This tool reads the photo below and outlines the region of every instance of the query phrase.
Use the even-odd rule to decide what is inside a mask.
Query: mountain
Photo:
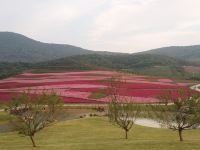
[[[53,44],[43,43],[29,38],[20,34],[9,32],[0,32],[0,78],[4,78],[21,72],[23,71],[32,69],[36,72],[55,71],[79,70],[103,69],[124,71],[134,73],[150,75],[156,75],[161,76],[183,78],[188,77],[189,72],[186,71],[185,67],[193,67],[192,64],[200,65],[200,46],[195,46],[169,47],[161,48],[139,53],[131,54],[93,51],[70,45],[62,44]],[[199,72],[195,75],[193,71],[192,76],[193,78],[197,76],[200,81]]]
[[[200,64],[200,45],[196,45],[192,46],[176,46],[160,48],[147,51],[141,53],[148,54],[154,54],[167,56],[182,60],[189,62],[196,63],[196,64]]]
[[[96,53],[101,54],[113,54],[115,53],[92,51],[88,50],[78,47],[70,45],[62,44],[55,44],[43,43],[29,38],[23,35],[11,32],[0,32],[0,62],[4,61],[7,62],[38,62],[52,60],[64,57],[77,55],[88,54],[92,54]]]
[[[96,54],[107,55],[118,55],[122,53],[117,53],[93,51],[74,46],[65,44],[55,44],[43,43],[29,38],[23,35],[11,32],[0,32],[0,62],[4,61],[7,62],[42,62],[61,58],[78,55]],[[200,64],[200,45],[195,45],[197,46],[176,46],[160,48],[151,50],[144,52],[138,53],[141,54],[153,54],[167,56],[186,61],[198,64]]]

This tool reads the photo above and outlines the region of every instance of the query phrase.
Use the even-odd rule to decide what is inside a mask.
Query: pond
[[[147,127],[157,128],[161,128],[161,124],[155,121],[155,120],[144,118],[138,118],[135,122],[135,124]]]

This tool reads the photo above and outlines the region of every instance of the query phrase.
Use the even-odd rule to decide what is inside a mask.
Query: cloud
[[[94,27],[91,32],[92,39],[97,42],[105,43],[105,45],[109,45],[108,47],[119,51],[122,50],[132,52],[139,50],[146,50],[151,48],[172,45],[172,44],[176,45],[195,44],[199,42],[196,38],[197,32],[199,32],[198,28],[200,27],[198,22],[200,15],[199,6],[200,8],[200,2],[196,0],[186,1],[188,0],[175,0],[171,1],[167,0],[151,0],[147,1],[143,1],[143,3],[136,3],[131,5],[128,3],[120,3],[118,4],[114,3],[109,9],[98,16]],[[190,29],[186,27],[189,25]]]
[[[49,42],[66,43],[75,45],[94,50],[105,50],[114,51],[133,52],[151,49],[158,47],[174,45],[184,45],[199,44],[200,34],[200,20],[200,1],[198,0],[72,0],[42,0],[0,0],[0,30],[6,31],[4,30],[18,32],[42,41]]]

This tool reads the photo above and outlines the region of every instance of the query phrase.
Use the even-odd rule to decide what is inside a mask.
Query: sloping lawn
[[[178,140],[177,132],[172,131],[167,129],[161,129],[149,128],[135,125],[132,130],[129,134],[129,139],[127,140],[124,139],[124,132],[119,128],[110,124],[106,118],[96,117],[98,118],[87,118],[68,121],[56,123],[46,128],[40,132],[35,136],[36,143],[39,147],[32,148],[31,142],[28,137],[24,137],[19,135],[15,132],[4,133],[0,133],[0,149],[3,150],[11,150],[9,149],[18,150],[32,149],[37,150],[47,150],[51,149],[62,150],[158,150],[200,150],[200,130],[192,130],[184,132],[183,134],[185,141],[181,143]]]

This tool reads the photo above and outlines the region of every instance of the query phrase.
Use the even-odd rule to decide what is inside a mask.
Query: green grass
[[[14,119],[15,117],[14,116],[9,114],[10,113],[4,112],[0,112],[0,122],[9,121]]]
[[[98,99],[103,98],[107,96],[106,89],[100,89],[96,91],[91,94],[88,98],[91,99]]]
[[[144,68],[140,69],[136,69],[134,70],[133,68],[133,73],[135,70],[137,74],[138,73],[142,75],[146,75],[157,76],[161,77],[176,78],[183,79],[185,75],[186,75],[184,71],[181,67],[171,66],[154,66],[152,67]]]
[[[200,130],[192,130],[184,132],[185,141],[181,143],[178,140],[177,133],[173,131],[166,129],[157,129],[144,127],[135,125],[129,134],[129,139],[127,140],[124,139],[124,132],[119,128],[110,124],[106,118],[102,118],[89,118],[73,120],[64,122],[60,122],[46,128],[40,132],[35,136],[36,144],[39,146],[36,148],[32,148],[31,143],[28,137],[23,137],[19,135],[15,132],[3,133],[0,134],[0,149],[3,150],[14,150],[18,149],[23,150],[29,149],[46,150],[52,150],[56,149],[63,150],[127,150],[185,150],[199,150],[200,146]]]

